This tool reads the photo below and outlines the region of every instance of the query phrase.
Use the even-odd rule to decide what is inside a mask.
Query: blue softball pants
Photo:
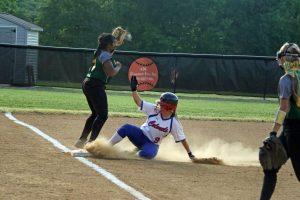
[[[125,138],[127,136],[130,141],[140,150],[138,154],[141,157],[147,159],[153,159],[157,154],[159,147],[159,146],[151,141],[145,136],[143,132],[140,128],[130,124],[125,124],[117,130],[118,134],[123,138]]]

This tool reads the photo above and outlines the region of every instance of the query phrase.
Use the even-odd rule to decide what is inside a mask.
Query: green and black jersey
[[[92,62],[92,66],[90,67],[86,77],[99,80],[105,84],[109,83],[111,77],[107,75],[106,74],[103,68],[103,62],[104,64],[107,60],[111,60],[114,68],[116,67],[116,65],[115,61],[112,57],[110,53],[106,51],[101,51],[100,55],[96,58],[94,58]]]

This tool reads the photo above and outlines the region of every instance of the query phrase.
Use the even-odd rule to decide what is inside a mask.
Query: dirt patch
[[[123,159],[119,160],[88,158],[94,163],[104,168],[151,199],[206,199],[223,200],[258,199],[260,191],[263,175],[261,168],[257,164],[257,148],[271,127],[270,123],[181,120],[188,140],[194,153],[199,157],[212,156],[221,157],[229,165],[223,166],[190,163],[182,145],[176,144],[171,135],[162,142],[157,161]],[[2,155],[0,165],[0,199],[131,199],[135,198],[69,155],[63,153],[28,129],[12,122],[2,114],[0,118],[1,130],[0,141]],[[54,115],[32,114],[15,114],[16,118],[34,126],[59,141],[70,149],[75,149],[73,145],[79,136],[84,124],[87,115]],[[290,161],[281,170],[278,177],[278,184],[273,199],[300,199],[300,194]],[[109,118],[102,131],[100,137],[109,138],[121,124],[128,123],[140,125],[145,119],[129,118]],[[126,139],[117,145],[124,150],[133,150],[133,145]]]

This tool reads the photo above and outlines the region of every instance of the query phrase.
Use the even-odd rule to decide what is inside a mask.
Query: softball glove
[[[112,34],[116,39],[116,46],[121,46],[124,42],[124,40],[131,41],[132,37],[130,33],[126,30],[119,26],[119,27],[114,28],[112,32]]]
[[[259,160],[262,167],[265,170],[279,169],[283,164],[285,164],[288,158],[287,153],[279,138],[273,135],[269,137],[268,137],[263,141],[263,145],[259,148]]]

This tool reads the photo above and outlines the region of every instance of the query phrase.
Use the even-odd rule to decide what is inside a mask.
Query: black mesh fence
[[[129,90],[128,71],[129,67],[133,61],[141,57],[146,57],[152,59],[157,66],[159,78],[154,90],[164,90],[185,92],[194,92],[238,94],[253,95],[257,96],[276,95],[277,91],[277,84],[280,77],[283,73],[278,67],[274,57],[242,56],[190,54],[154,53],[139,52],[117,51],[113,56],[124,65],[118,75],[114,77],[108,87],[109,88]],[[81,83],[85,76],[90,65],[94,49],[82,49],[18,45],[0,44],[0,84],[27,85],[39,85],[69,87],[81,87]],[[175,71],[178,76],[175,83],[171,82],[171,78]]]

